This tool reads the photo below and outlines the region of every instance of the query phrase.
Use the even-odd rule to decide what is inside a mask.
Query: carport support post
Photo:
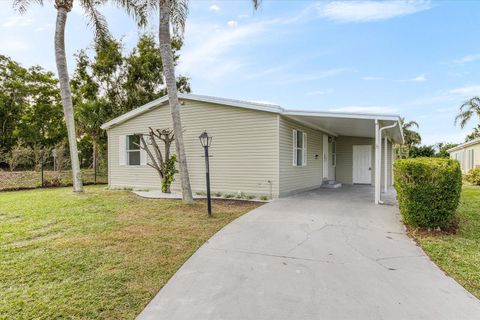
[[[381,176],[381,140],[379,123],[378,119],[375,119],[375,201],[374,199],[375,204],[380,204]]]
[[[384,193],[387,193],[388,191],[388,140],[386,135],[385,134],[384,141]]]

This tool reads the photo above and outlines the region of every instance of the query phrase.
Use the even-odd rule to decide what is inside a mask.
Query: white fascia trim
[[[290,110],[286,110],[281,114],[285,115],[298,116],[314,116],[323,117],[340,118],[359,119],[376,120],[399,121],[400,117],[399,115],[375,114],[350,113],[340,113],[317,111],[304,111]]]
[[[263,104],[245,101],[222,98],[200,95],[179,93],[178,96],[179,99],[205,102],[210,103],[244,108],[280,114],[284,111],[280,106],[276,105]],[[121,123],[150,110],[168,101],[168,96],[166,95],[144,105],[130,111],[112,120],[107,122],[101,126],[101,129],[107,129],[113,126]]]
[[[101,125],[101,129],[105,130],[117,124],[124,122],[129,119],[141,114],[154,108],[168,100],[168,96],[164,96],[164,97],[159,98],[148,103],[142,106],[132,110],[128,112]]]
[[[270,104],[265,104],[239,100],[222,98],[201,95],[189,94],[179,94],[179,98],[188,100],[192,100],[206,102],[215,104],[219,104],[244,108],[262,111],[277,113],[281,113],[285,110],[278,105]]]
[[[463,143],[457,146],[447,150],[447,152],[451,153],[451,152],[460,150],[461,149],[465,147],[466,147],[480,143],[480,138],[476,138],[476,139]]]

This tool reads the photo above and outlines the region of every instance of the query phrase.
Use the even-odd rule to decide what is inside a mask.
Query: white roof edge
[[[232,106],[263,111],[277,113],[282,113],[284,110],[280,106],[272,104],[257,103],[253,102],[231,99],[208,96],[192,94],[179,93],[178,96],[179,99],[200,101],[205,102]],[[152,109],[168,101],[168,96],[166,95],[144,105],[130,111],[101,125],[101,129],[107,129],[113,126],[124,122],[131,118],[132,118]]]
[[[347,113],[341,112],[319,111],[310,111],[294,110],[288,109],[290,110],[286,110],[281,114],[285,115],[298,116],[318,116],[325,117],[348,118],[360,119],[375,120],[387,120],[396,121],[400,119],[400,115],[386,114],[382,114],[360,113]]]
[[[455,151],[462,149],[462,148],[477,144],[478,143],[480,143],[480,138],[477,138],[472,140],[458,145],[458,146],[448,149],[447,150],[448,153]]]
[[[190,94],[178,93],[178,99],[199,101],[232,106],[275,113],[287,116],[309,116],[330,117],[345,118],[378,120],[395,121],[400,121],[400,115],[354,113],[347,113],[323,111],[314,111],[288,110],[284,109],[278,105],[270,104],[266,104],[246,101],[194,94]],[[139,115],[151,110],[167,101],[168,101],[168,96],[163,96],[144,105],[130,111],[103,124],[100,128],[105,130]],[[401,134],[402,138],[403,141],[403,135]]]

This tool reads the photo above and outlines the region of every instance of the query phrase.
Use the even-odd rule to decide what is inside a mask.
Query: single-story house
[[[476,138],[476,139],[469,141],[447,150],[450,155],[450,158],[459,161],[461,168],[463,174],[465,174],[470,170],[479,166],[480,166],[480,157],[477,156],[480,155],[480,138]]]
[[[211,188],[213,192],[218,192],[235,194],[240,193],[276,198],[319,187],[329,181],[335,181],[345,184],[366,184],[375,186],[375,203],[380,203],[381,185],[386,190],[392,183],[392,165],[395,155],[391,144],[404,142],[399,116],[393,115],[287,110],[277,105],[190,94],[179,94],[184,139],[192,190],[198,192],[205,190],[205,167],[202,148],[198,137],[205,130],[213,139],[210,154]],[[147,163],[146,153],[136,146],[134,133],[147,133],[149,127],[163,129],[172,127],[168,98],[165,96],[124,114],[102,125],[108,136],[108,182],[110,188],[160,189],[161,185],[158,175]],[[171,189],[180,192],[180,180],[178,176]]]

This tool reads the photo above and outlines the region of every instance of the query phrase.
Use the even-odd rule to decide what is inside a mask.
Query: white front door
[[[370,145],[353,145],[353,171],[352,182],[359,184],[371,184],[371,176],[372,162],[371,164],[372,146]]]
[[[329,163],[329,150],[328,135],[323,135],[323,178],[324,180],[328,180],[329,176],[329,169],[328,171]]]

